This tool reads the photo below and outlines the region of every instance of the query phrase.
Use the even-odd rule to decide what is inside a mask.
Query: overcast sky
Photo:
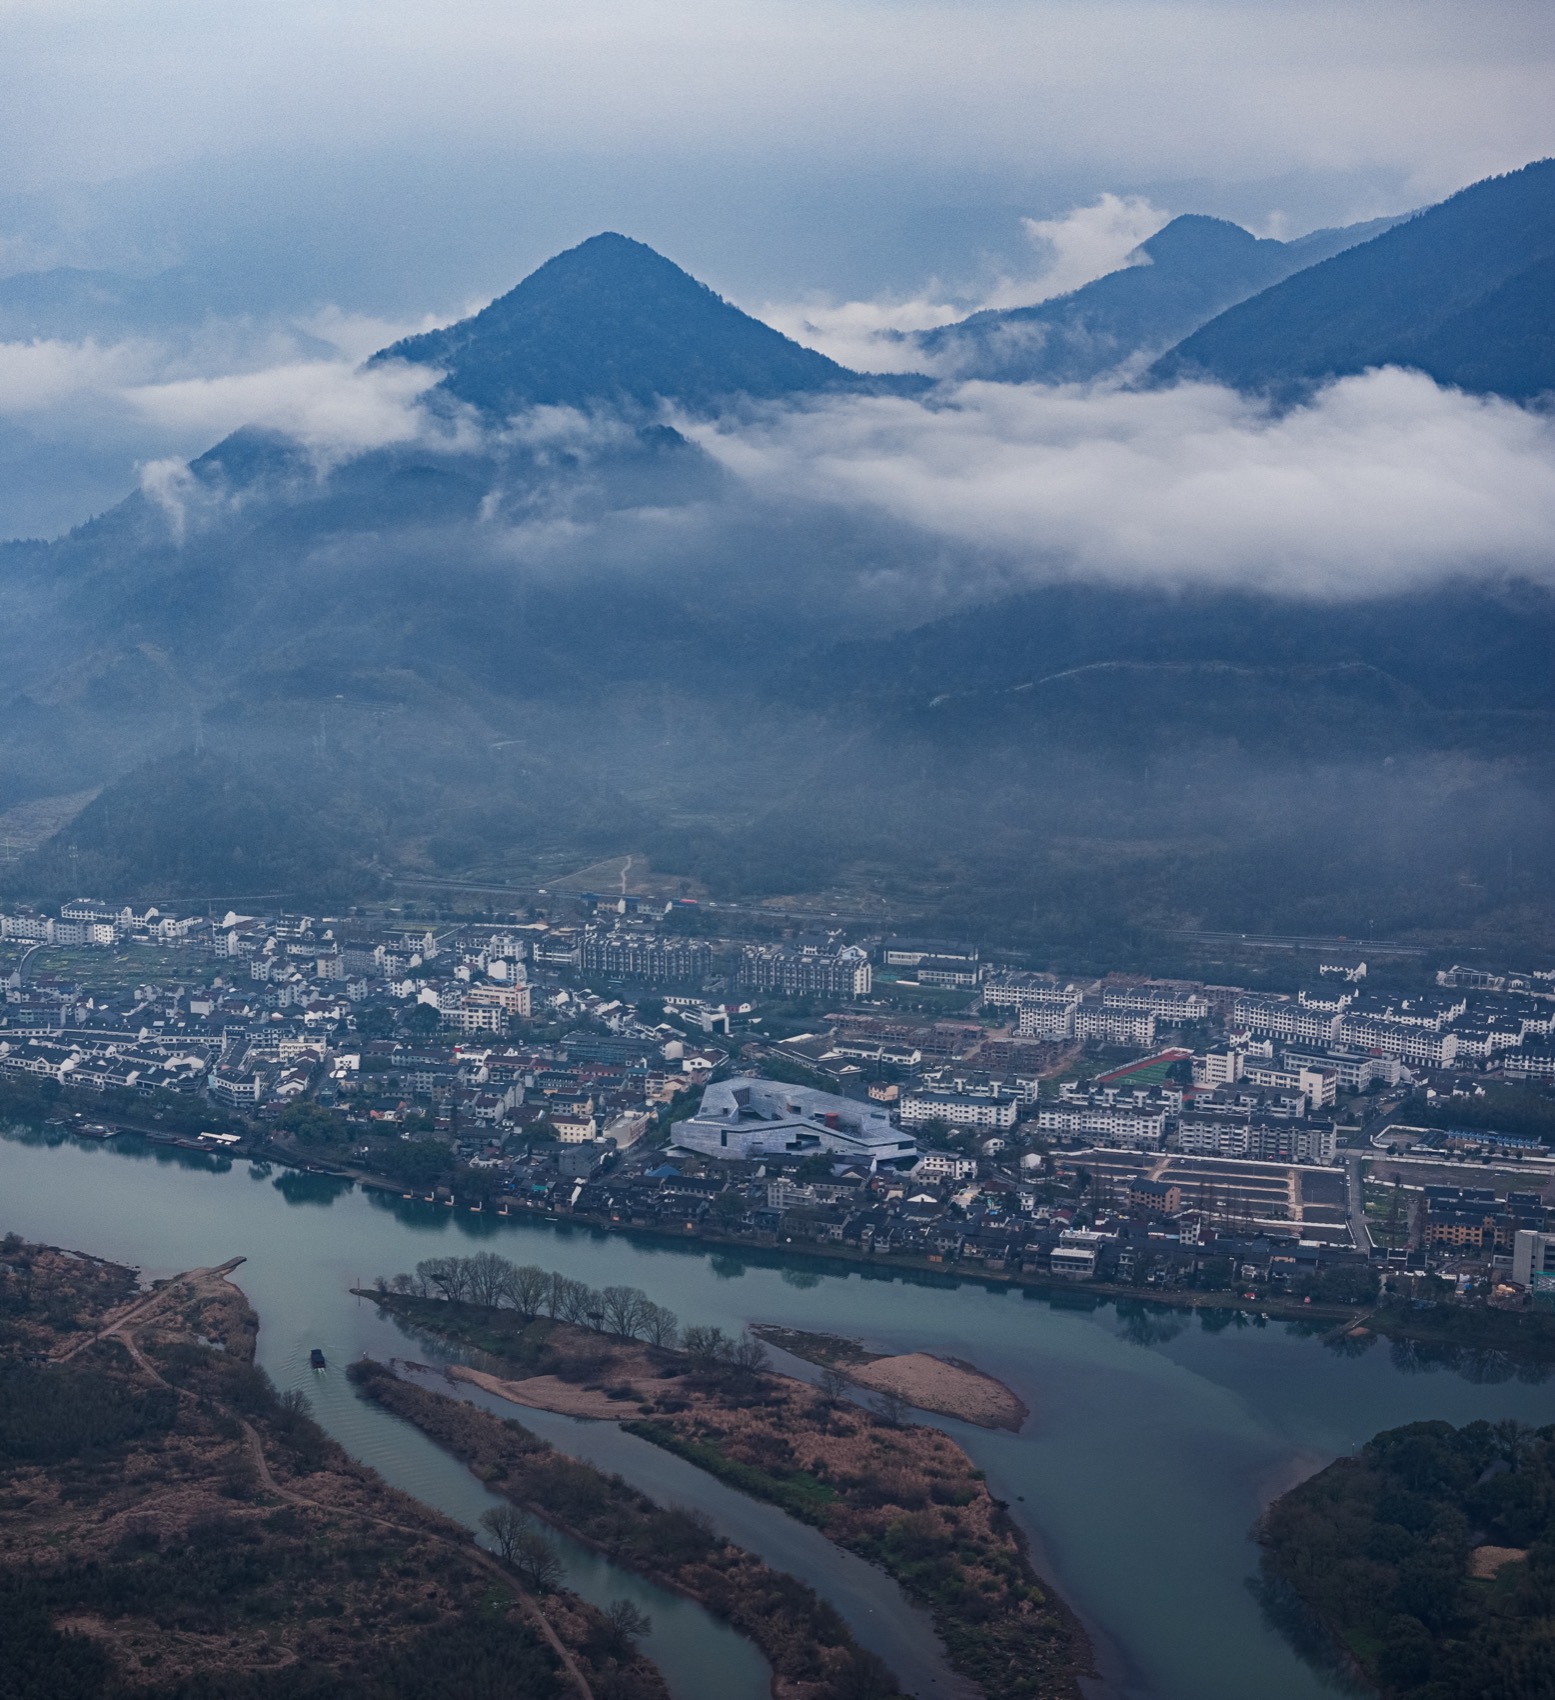
[[[917,287],[978,243],[1019,242],[1019,216],[1051,217],[1106,192],[1143,195],[1168,211],[1223,211],[1280,232],[1399,210],[1555,150],[1555,32],[1548,0],[705,0],[443,0],[154,0],[11,0],[0,6],[0,117],[10,218],[0,221],[0,271],[71,259],[169,258],[265,243],[280,229],[307,228],[291,263],[310,289],[378,308],[450,310],[608,222],[658,244],[737,297],[762,300],[806,291]],[[273,252],[256,287],[275,288],[285,268]]]

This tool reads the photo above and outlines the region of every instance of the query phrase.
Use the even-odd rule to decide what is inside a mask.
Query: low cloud
[[[194,432],[214,440],[241,424],[277,431],[293,437],[325,462],[419,437],[428,425],[416,403],[439,379],[437,371],[397,361],[361,369],[343,361],[296,362],[255,372],[193,378],[140,386],[126,391],[123,399],[151,424],[181,433]]]
[[[1029,306],[1068,293],[1106,274],[1149,259],[1137,253],[1138,246],[1168,223],[1170,215],[1139,196],[1120,196],[1109,192],[1054,219],[1022,218],[1021,224],[1031,249],[1031,266],[1002,277],[970,299],[947,289],[908,298],[896,297],[840,302],[818,297],[801,303],[768,303],[752,311],[788,336],[858,371],[895,373],[929,370],[929,364],[912,341],[912,333],[954,323],[974,311]]]
[[[1308,406],[1280,414],[1219,386],[1189,385],[1153,392],[968,383],[922,403],[900,398],[842,398],[729,426],[684,427],[763,501],[826,502],[856,513],[871,513],[965,548],[968,597],[1020,582],[1058,578],[1173,585],[1205,584],[1302,596],[1349,598],[1397,591],[1462,575],[1516,573],[1555,583],[1555,421],[1505,402],[1445,390],[1418,373],[1386,369],[1332,384]]]
[[[445,410],[428,410],[421,401],[439,377],[435,371],[398,362],[363,369],[358,362],[377,349],[438,321],[396,322],[329,308],[295,320],[212,319],[166,334],[0,341],[0,537],[53,535],[124,498],[140,482],[148,491],[166,484],[158,463],[187,461],[241,426],[254,425],[292,435],[305,445],[321,469],[367,450],[431,435],[445,446],[464,446],[469,429]]]
[[[1092,204],[1072,209],[1061,217],[1048,220],[1022,219],[1023,226],[1041,265],[1033,279],[1005,281],[983,304],[992,307],[1026,306],[1064,294],[1132,263],[1149,263],[1134,251],[1168,222],[1170,216],[1141,196],[1119,196],[1108,191]]]

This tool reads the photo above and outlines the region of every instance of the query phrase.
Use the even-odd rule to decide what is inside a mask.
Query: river
[[[1270,1497],[1380,1429],[1421,1418],[1555,1420],[1555,1382],[1476,1385],[1452,1372],[1406,1373],[1386,1344],[1346,1357],[1277,1323],[1207,1328],[1195,1313],[1125,1311],[1066,1293],[1051,1297],[949,1279],[934,1282],[750,1262],[696,1248],[425,1206],[338,1183],[182,1153],[30,1137],[0,1139],[0,1229],[165,1272],[247,1256],[236,1277],[261,1315],[259,1359],[281,1387],[303,1387],[328,1430],[396,1485],[472,1524],[490,1499],[470,1475],[407,1426],[354,1398],[341,1371],[354,1355],[428,1357],[427,1349],[347,1290],[440,1253],[487,1248],[591,1281],[634,1283],[690,1321],[737,1330],[754,1320],[855,1335],[879,1350],[923,1349],[967,1359],[1011,1385],[1033,1413],[1019,1436],[944,1421],[1030,1536],[1040,1563],[1092,1631],[1104,1677],[1093,1692],[1110,1700],[1318,1700],[1334,1692],[1265,1621],[1248,1586],[1257,1564],[1249,1528]],[[694,1607],[569,1548],[569,1584],[596,1601],[630,1593],[656,1621],[648,1646],[679,1700],[759,1700],[766,1670],[750,1645]],[[827,1595],[833,1586],[853,1622],[890,1608],[889,1590],[866,1600],[821,1549],[790,1545],[789,1565]],[[675,1498],[678,1475],[657,1477],[599,1429],[572,1441],[663,1497]],[[310,1347],[322,1346],[333,1368],[321,1376],[307,1367]],[[760,1519],[747,1534],[753,1548],[776,1537]],[[548,1420],[547,1437],[568,1446],[569,1425]],[[900,1645],[917,1646],[915,1625],[901,1624]],[[860,1637],[881,1647],[891,1625]],[[919,1687],[898,1655],[898,1675]]]

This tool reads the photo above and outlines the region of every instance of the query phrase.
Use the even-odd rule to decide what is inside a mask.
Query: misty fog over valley
[[[867,910],[1030,948],[1130,956],[1176,930],[1220,929],[1491,942],[1552,936],[1555,435],[1533,396],[1554,370],[1542,277],[1555,260],[1555,167],[1545,161],[1422,212],[1281,244],[1199,215],[1171,221],[1108,273],[1038,308],[984,308],[956,326],[875,337],[893,371],[859,374],[736,309],[639,241],[604,234],[562,254],[477,315],[391,343],[361,365],[335,357],[261,366],[223,401],[243,422],[201,455],[143,461],[135,492],[51,542],[15,542],[0,554],[6,698],[0,718],[0,793],[11,895],[58,899],[89,888],[144,898],[270,895],[334,904],[385,897],[402,878],[518,886],[626,852],[713,898]],[[58,350],[73,314],[95,335],[121,334],[155,294],[48,273],[0,284],[0,318]]]

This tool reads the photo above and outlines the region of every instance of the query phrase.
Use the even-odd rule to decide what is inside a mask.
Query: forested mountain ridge
[[[1141,245],[1129,264],[1069,293],[1028,307],[981,311],[958,323],[919,333],[911,339],[940,376],[1010,382],[1084,382],[1167,349],[1227,307],[1336,252],[1369,239],[1394,221],[1381,219],[1341,229],[1320,230],[1288,243],[1257,237],[1227,220],[1189,213],[1175,218]]]
[[[498,419],[530,407],[608,404],[650,408],[664,398],[699,411],[736,395],[765,401],[804,393],[878,387],[879,380],[865,379],[737,309],[642,242],[605,232],[549,260],[507,294],[464,321],[400,341],[375,356],[373,361],[402,360],[435,367],[444,373],[441,391]]]
[[[1389,364],[1418,368],[1441,383],[1526,401],[1555,387],[1555,160],[1541,160],[1509,174],[1478,182],[1370,240],[1307,269],[1218,315],[1161,358],[1150,371],[1154,381],[1201,378],[1289,397],[1302,395],[1326,380]]]

